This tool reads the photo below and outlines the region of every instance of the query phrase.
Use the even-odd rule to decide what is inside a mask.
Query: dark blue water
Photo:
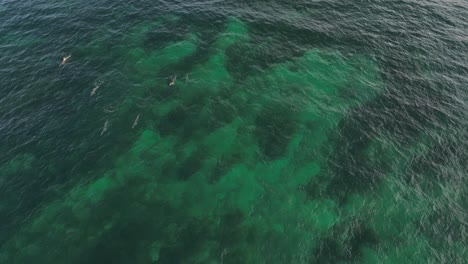
[[[468,212],[468,63],[468,2],[464,1],[298,1],[104,1],[17,1],[0,1],[0,263],[465,263],[468,258],[467,244]],[[70,56],[64,65],[61,59]]]

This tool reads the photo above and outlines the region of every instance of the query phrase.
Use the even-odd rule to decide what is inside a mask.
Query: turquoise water
[[[464,1],[386,1],[343,3],[332,1],[146,1],[19,1],[0,1],[0,259],[0,263],[467,263],[468,193],[468,107],[467,66],[468,42],[468,4]],[[61,58],[71,55],[64,65]]]

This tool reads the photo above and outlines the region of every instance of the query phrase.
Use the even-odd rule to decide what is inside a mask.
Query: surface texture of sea
[[[110,263],[468,263],[468,0],[335,1],[261,0],[196,1],[192,0],[100,0],[0,0],[0,264]],[[72,56],[61,66],[62,57]]]

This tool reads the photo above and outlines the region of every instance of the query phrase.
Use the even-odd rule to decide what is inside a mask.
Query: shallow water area
[[[468,5],[458,1],[443,6],[430,1],[387,3],[340,3],[320,1],[307,4],[283,1],[218,2],[198,1],[141,1],[136,4],[110,0],[92,4],[78,1],[6,1],[0,5],[0,77],[3,81],[0,91],[0,263],[463,263],[467,258],[468,187],[466,180],[468,150],[467,65]],[[60,66],[61,58],[71,54],[69,61]]]

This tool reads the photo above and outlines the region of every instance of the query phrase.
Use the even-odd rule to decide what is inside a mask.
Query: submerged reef
[[[117,156],[103,172],[92,179],[78,183],[59,198],[42,206],[0,250],[0,263],[88,263],[98,261],[102,263],[405,263],[425,263],[432,255],[430,245],[433,239],[420,230],[418,223],[430,214],[430,197],[420,198],[417,190],[408,188],[400,176],[415,158],[428,152],[421,142],[404,147],[392,143],[391,139],[368,134],[361,149],[351,156],[343,142],[343,128],[349,115],[380,95],[385,89],[377,63],[363,54],[345,55],[332,49],[312,48],[299,56],[275,63],[250,74],[244,74],[244,69],[237,69],[230,55],[253,48],[248,24],[234,18],[227,19],[223,32],[215,36],[204,50],[199,47],[207,41],[195,30],[189,30],[154,47],[147,43],[149,34],[161,26],[178,23],[178,17],[166,17],[152,23],[135,26],[112,52],[117,57],[131,89],[108,118],[113,124],[105,134],[120,133],[122,137],[132,138],[128,148]],[[346,181],[342,174],[345,159],[356,159],[364,172],[359,175],[371,191],[349,190],[339,185]],[[34,156],[22,156],[2,166],[1,171],[16,170],[20,163],[26,171]],[[106,49],[97,42],[79,51],[82,60]],[[135,129],[131,129],[131,122],[138,113],[141,119]],[[453,241],[453,247],[463,252],[462,241]]]

